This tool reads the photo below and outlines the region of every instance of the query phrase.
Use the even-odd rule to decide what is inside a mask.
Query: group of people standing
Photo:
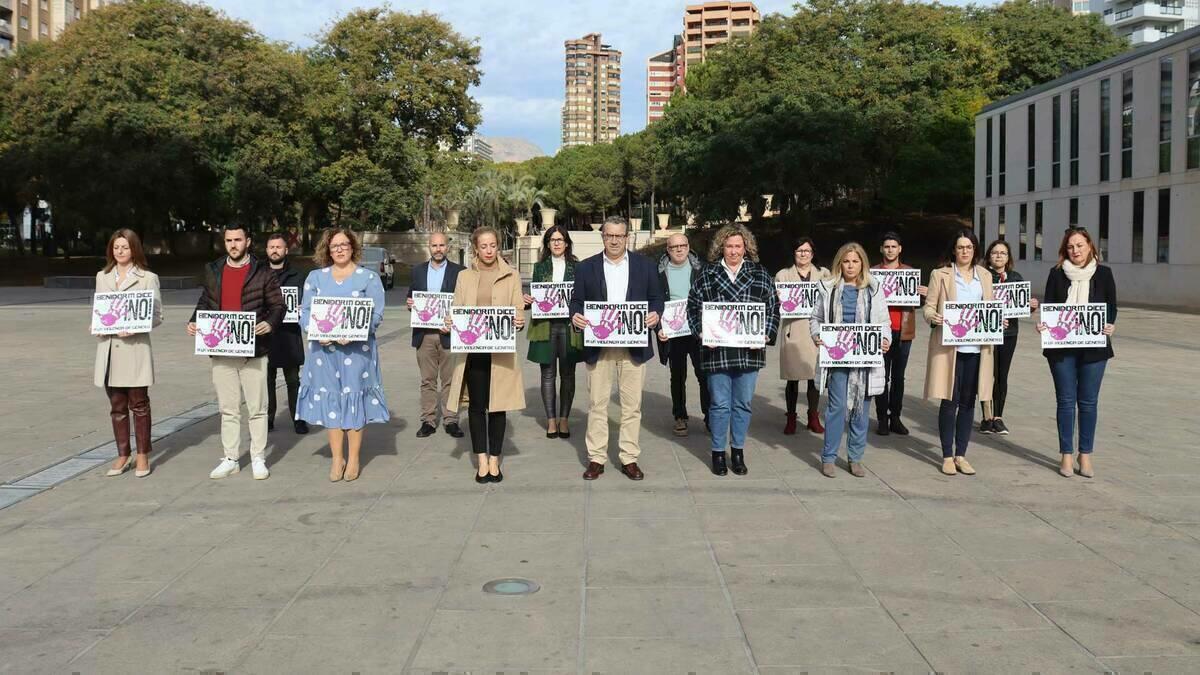
[[[688,436],[687,370],[697,379],[714,475],[747,474],[746,451],[758,374],[766,365],[766,348],[704,346],[702,312],[705,303],[759,303],[765,308],[765,346],[778,345],[787,406],[783,434],[796,434],[801,384],[807,393],[807,430],[824,435],[820,472],[835,478],[838,453],[846,436],[847,471],[861,478],[872,397],[880,435],[910,433],[901,419],[906,367],[919,313],[930,329],[924,395],[938,402],[943,474],[976,474],[966,457],[977,399],[983,406],[980,433],[1009,433],[1003,418],[1008,374],[1017,342],[1017,320],[1006,321],[1003,346],[942,345],[943,304],[993,299],[993,283],[1019,280],[1007,242],[993,242],[984,256],[973,232],[964,228],[952,242],[945,265],[932,270],[921,308],[889,307],[874,269],[902,269],[900,236],[889,232],[880,243],[881,263],[872,269],[865,247],[853,241],[838,249],[829,268],[819,266],[813,241],[805,236],[792,242],[793,264],[772,276],[759,261],[756,237],[743,225],[726,225],[714,237],[705,261],[692,252],[687,236],[673,233],[658,264],[628,248],[628,222],[613,216],[602,225],[603,252],[581,261],[575,257],[569,231],[560,225],[547,228],[532,280],[573,284],[568,318],[529,321],[527,359],[538,364],[547,438],[569,438],[577,363],[584,362],[588,375],[585,481],[602,477],[609,454],[609,404],[615,387],[620,403],[618,453],[621,472],[632,480],[642,480],[640,433],[646,369],[655,352],[669,370],[674,435]],[[221,416],[222,459],[210,477],[221,479],[240,472],[241,405],[246,404],[253,478],[266,479],[267,433],[274,428],[276,371],[283,370],[295,432],[307,434],[310,423],[326,427],[331,456],[330,481],[357,479],[365,425],[389,421],[375,335],[384,314],[384,289],[377,273],[358,265],[362,247],[352,230],[326,229],[315,252],[317,267],[300,284],[282,235],[268,237],[266,265],[250,254],[250,233],[242,226],[228,226],[223,233],[226,255],[206,267],[197,311],[254,311],[256,343],[253,357],[211,356],[211,371]],[[465,405],[478,484],[500,482],[507,413],[526,407],[521,365],[514,353],[451,354],[449,315],[445,327],[412,329],[420,382],[420,438],[436,433],[439,423],[451,437],[463,437],[459,414]],[[150,475],[150,410],[148,388],[154,381],[150,334],[99,335],[94,381],[107,392],[119,457],[107,474],[117,476],[134,466],[137,476]],[[526,329],[525,312],[534,299],[523,291],[520,275],[500,256],[498,232],[486,226],[472,232],[470,267],[448,260],[446,235],[431,234],[429,262],[414,266],[406,305],[414,310],[413,292],[452,293],[455,306],[513,307],[517,331]],[[1091,477],[1098,394],[1105,364],[1113,355],[1110,338],[1106,347],[1045,350],[1055,385],[1062,475],[1073,476],[1076,449],[1080,475]],[[1116,312],[1115,282],[1086,230],[1073,227],[1066,232],[1042,302],[1107,303],[1106,337],[1112,335]],[[824,369],[818,359],[822,324],[869,323],[884,327],[884,366]],[[155,325],[162,322],[160,289],[135,232],[120,229],[109,239],[106,268],[97,274],[97,291],[155,290]],[[604,348],[584,346],[586,302],[646,302],[646,344]],[[303,341],[314,296],[372,299],[372,316],[366,341]],[[809,319],[782,319],[775,282],[817,281],[817,301]],[[668,337],[658,329],[666,302],[685,300],[691,335]],[[286,323],[282,286],[298,289],[298,323]],[[131,457],[130,417],[139,453]],[[820,393],[828,398],[823,421],[820,412]],[[187,333],[198,331],[194,312]]]

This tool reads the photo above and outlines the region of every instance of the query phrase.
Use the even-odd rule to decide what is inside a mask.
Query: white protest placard
[[[921,279],[921,271],[917,269],[871,269],[870,273],[879,278],[885,301],[888,306],[916,307],[920,305],[921,299],[918,289]]]
[[[1040,322],[1046,324],[1047,328],[1041,332],[1041,346],[1045,349],[1090,347],[1106,347],[1108,338],[1102,333],[1107,320],[1107,305],[1103,303],[1069,304],[1055,303],[1043,303],[1039,306]]]
[[[1004,340],[1003,302],[993,300],[976,302],[955,302],[947,301],[943,304],[942,345],[949,346],[1002,345]]]
[[[766,307],[764,303],[747,303],[741,302],[729,303],[705,302],[702,306],[702,342],[705,347],[764,348],[767,342],[766,327]]]
[[[283,296],[285,307],[285,314],[283,319],[283,323],[299,324],[299,291],[298,287],[290,286],[281,286],[281,292]]]
[[[781,319],[805,319],[810,318],[817,303],[819,294],[818,282],[777,282],[775,284],[780,304]]]
[[[687,315],[687,307],[688,301],[687,298],[665,302],[664,311],[660,324],[660,331],[667,339],[688,336],[692,334]]]
[[[432,329],[441,330],[445,328],[445,319],[453,303],[454,293],[412,291],[413,305],[410,318],[412,329]]]
[[[648,302],[584,302],[584,317],[588,325],[584,330],[584,345],[590,347],[621,347],[621,348],[649,346],[647,324]]]
[[[91,328],[91,335],[114,335],[118,333],[149,333],[152,329],[155,306],[155,295],[153,290],[138,290],[136,291],[108,292],[95,293],[93,297]]]
[[[313,296],[310,302],[309,319],[306,331],[309,340],[324,341],[340,341],[359,342],[368,340],[373,316],[373,300],[368,298],[327,297]]]
[[[574,282],[532,282],[530,288],[530,294],[534,299],[531,309],[533,319],[545,319],[568,318],[569,314],[568,304],[573,294]]]
[[[882,345],[884,337],[884,328],[881,324],[829,323],[822,324],[820,332],[821,342],[819,358],[820,366],[824,368],[857,367],[875,367],[882,366],[884,362],[884,353]]]
[[[1018,318],[1029,317],[1031,313],[1030,303],[1031,297],[1031,282],[1024,281],[1018,282],[1006,282],[993,284],[993,293],[995,300],[1004,302],[1004,318]]]
[[[489,306],[473,306],[450,308],[450,315],[452,320],[451,333],[451,353],[516,353],[516,343],[515,308],[510,306],[493,307]]]
[[[198,311],[196,315],[195,355],[245,357],[254,357],[256,344],[255,327],[257,323],[256,312]]]

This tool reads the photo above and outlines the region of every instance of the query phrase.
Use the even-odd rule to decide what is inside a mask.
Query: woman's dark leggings
[[[1016,346],[1018,334],[1005,335],[1003,344],[994,347],[994,370],[993,401],[985,401],[981,403],[984,419],[1003,418],[1007,389],[1007,381]]]
[[[551,362],[540,366],[541,376],[541,396],[548,419],[567,418],[572,407],[575,388],[575,364],[567,360],[570,335],[570,325],[564,320],[556,320],[551,323],[550,334]],[[556,388],[556,371],[560,382]]]
[[[799,392],[799,380],[787,380],[785,387],[786,409],[787,414],[796,414]],[[814,412],[818,410],[820,394],[815,384],[815,380],[807,380],[807,401],[809,411]]]
[[[489,412],[491,373],[491,354],[468,354],[466,366],[466,383],[468,390],[469,403],[468,410],[469,428],[473,451],[477,454],[501,455],[501,450],[506,427],[506,412]]]
[[[942,400],[939,409],[939,431],[943,454],[943,458],[960,457],[965,456],[974,425],[973,407],[977,397],[981,357],[980,353],[967,353],[957,352],[956,357],[954,383],[952,393],[952,400]]]

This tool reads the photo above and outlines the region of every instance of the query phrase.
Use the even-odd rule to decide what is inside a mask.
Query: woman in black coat
[[[994,433],[1007,435],[1009,431],[1003,420],[1007,391],[1007,382],[1013,356],[1015,352],[1019,330],[1018,319],[1014,318],[1008,320],[1004,333],[1004,342],[993,351],[994,364],[993,373],[993,400],[981,402],[983,416],[980,426],[980,432],[986,434]],[[996,240],[989,245],[984,261],[992,275],[992,283],[1011,283],[1025,281],[1021,275],[1013,269],[1013,258],[1008,243],[1003,240]],[[1030,298],[1030,310],[1037,310],[1039,304],[1037,298]]]

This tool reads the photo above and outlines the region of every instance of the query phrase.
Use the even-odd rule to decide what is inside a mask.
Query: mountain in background
[[[511,162],[521,162],[536,157],[546,156],[544,152],[534,144],[524,139],[512,137],[485,137],[485,141],[491,146],[494,162],[498,163]]]

